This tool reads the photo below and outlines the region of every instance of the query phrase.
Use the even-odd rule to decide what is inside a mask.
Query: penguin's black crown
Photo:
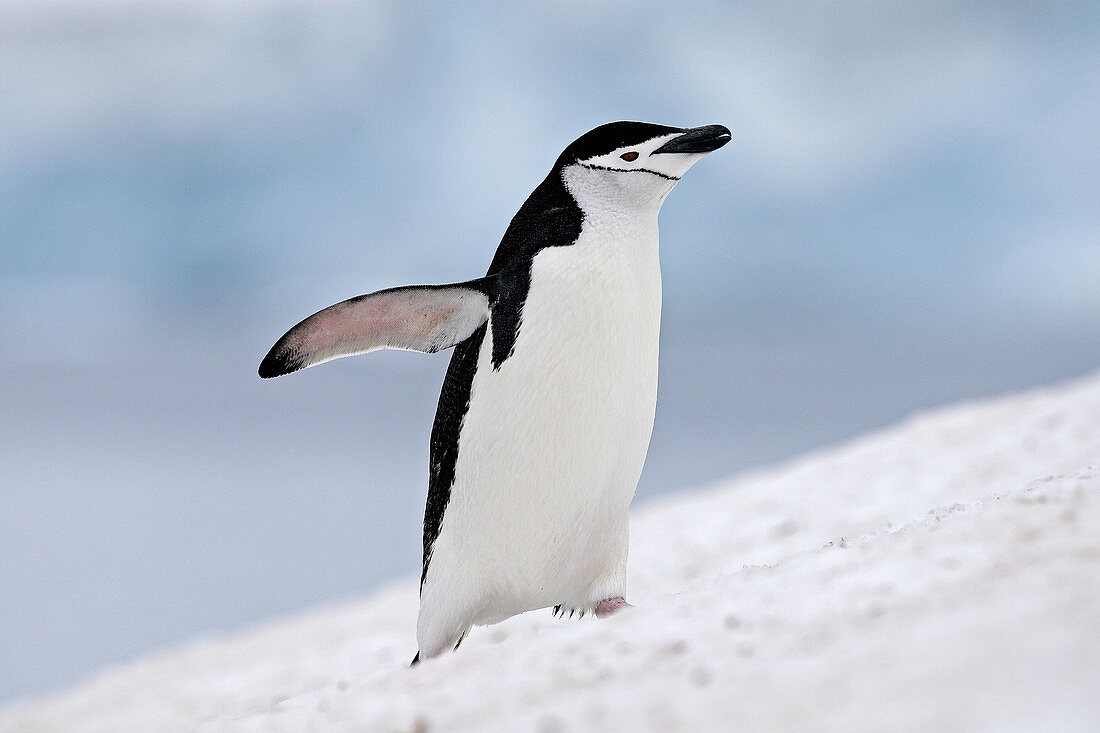
[[[650,123],[631,121],[618,121],[599,126],[587,132],[566,147],[555,163],[555,170],[580,161],[607,154],[620,148],[639,145],[655,138],[679,133],[679,136],[670,140],[655,152],[662,153],[704,153],[713,151],[725,145],[731,138],[730,130],[722,125],[710,125],[694,128],[678,128]]]

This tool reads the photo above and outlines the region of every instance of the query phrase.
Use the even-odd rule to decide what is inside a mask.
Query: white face
[[[593,205],[612,206],[616,208],[659,208],[664,199],[686,171],[707,153],[654,153],[657,149],[681,133],[672,133],[650,139],[640,144],[622,147],[605,154],[577,161],[563,169],[563,178],[567,187],[583,208]]]

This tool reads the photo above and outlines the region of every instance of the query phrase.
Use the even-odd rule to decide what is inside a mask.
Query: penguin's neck
[[[623,173],[589,168],[575,165],[564,168],[561,175],[562,183],[583,213],[587,223],[602,227],[606,222],[626,231],[639,227],[646,228],[655,227],[660,208],[677,181],[664,179],[642,172]]]

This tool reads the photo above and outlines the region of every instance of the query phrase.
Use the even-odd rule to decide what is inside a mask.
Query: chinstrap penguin
[[[431,436],[429,484],[424,523],[417,661],[456,648],[473,626],[495,623],[525,611],[550,607],[556,612],[605,615],[625,605],[624,583],[628,544],[628,511],[648,449],[656,406],[661,287],[658,247],[658,214],[665,197],[694,162],[730,141],[730,131],[719,124],[687,129],[636,122],[615,122],[592,129],[568,146],[510,222],[485,277],[455,284],[398,287],[356,297],[321,310],[290,329],[272,348],[258,368],[261,378],[275,377],[336,358],[386,348],[434,352],[455,346],[442,388]]]

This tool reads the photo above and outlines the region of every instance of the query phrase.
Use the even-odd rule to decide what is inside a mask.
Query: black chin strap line
[[[651,174],[667,180],[676,181],[681,179],[675,176],[671,176],[654,170],[642,168],[630,169],[615,168],[593,164],[584,163],[580,163],[581,166],[595,170],[600,170],[616,172],[639,172]]]

